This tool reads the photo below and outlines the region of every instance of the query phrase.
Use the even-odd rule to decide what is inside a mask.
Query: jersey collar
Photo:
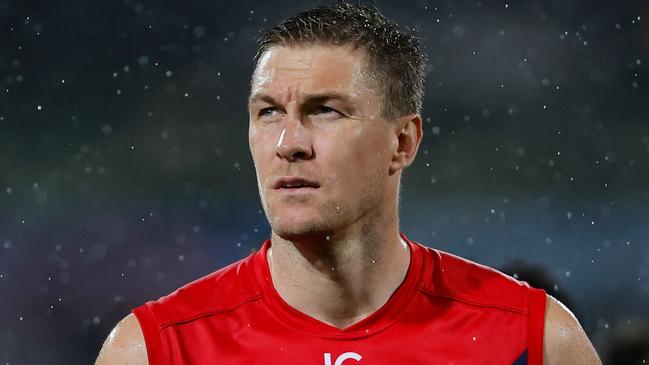
[[[404,313],[415,297],[414,293],[420,280],[422,268],[423,254],[421,246],[410,241],[402,232],[401,237],[409,247],[410,255],[410,263],[404,280],[381,308],[366,318],[348,327],[341,329],[320,321],[303,313],[292,307],[283,300],[273,286],[267,259],[267,252],[271,244],[271,240],[266,240],[259,251],[254,255],[254,266],[257,279],[263,291],[262,301],[266,307],[269,314],[277,320],[280,324],[288,327],[292,330],[306,335],[324,338],[352,339],[371,336],[387,328],[395,323],[400,315]]]

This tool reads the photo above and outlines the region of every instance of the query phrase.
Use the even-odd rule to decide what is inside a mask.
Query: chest
[[[226,316],[216,316],[184,325],[167,328],[162,334],[163,345],[170,364],[217,364],[221,365],[238,364],[286,365],[291,364],[322,365],[467,364],[521,365],[526,363],[524,358],[527,345],[527,323],[525,315],[500,310],[480,308],[460,303],[444,303],[436,305],[427,302],[425,306],[413,306],[389,325],[374,332],[368,328],[366,335],[358,335],[350,336],[344,331],[324,336],[316,336],[310,328],[291,328],[271,315],[260,315],[259,311],[252,310]]]

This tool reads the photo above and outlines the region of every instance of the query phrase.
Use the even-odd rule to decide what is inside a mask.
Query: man
[[[564,306],[543,292],[491,269],[411,241],[399,232],[398,197],[401,172],[413,162],[422,138],[421,109],[425,60],[416,38],[399,30],[397,26],[375,11],[357,5],[342,4],[309,10],[281,23],[263,37],[256,59],[249,101],[249,143],[256,170],[261,201],[273,232],[257,253],[194,282],[157,301],[144,304],[120,322],[106,340],[96,364],[317,364],[332,365],[369,364],[600,364],[599,359],[577,320]]]

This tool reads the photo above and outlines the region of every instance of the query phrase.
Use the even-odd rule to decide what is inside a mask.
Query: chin
[[[336,224],[331,219],[327,220],[325,217],[319,216],[310,218],[305,215],[298,217],[292,216],[274,217],[270,222],[272,230],[277,236],[287,240],[294,240],[306,237],[319,237],[330,236],[336,230],[335,228]]]
[[[284,239],[291,240],[307,237],[319,237],[332,236],[334,232],[339,230],[345,226],[345,221],[349,218],[345,213],[347,210],[334,203],[309,206],[281,206],[277,204],[269,205],[264,206],[267,218],[273,232],[278,236]]]

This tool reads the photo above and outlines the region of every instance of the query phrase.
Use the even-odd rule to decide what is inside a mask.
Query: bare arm
[[[544,365],[600,365],[602,364],[594,348],[577,319],[565,306],[553,297],[548,294],[546,304],[545,326],[544,337]]]
[[[139,323],[133,314],[129,314],[116,325],[105,341],[97,359],[94,365],[148,365],[147,353],[144,338]]]

